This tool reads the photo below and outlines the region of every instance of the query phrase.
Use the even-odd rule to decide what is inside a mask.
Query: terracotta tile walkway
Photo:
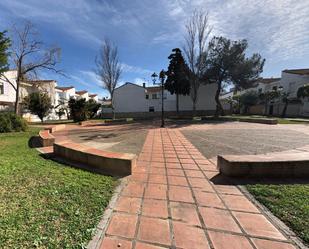
[[[161,249],[165,248],[204,249],[210,248],[221,249],[290,249],[295,248],[275,226],[241,193],[237,187],[228,185],[214,185],[209,179],[218,173],[215,166],[208,160],[176,129],[157,129],[149,131],[142,152],[139,157],[138,164],[130,178],[128,185],[124,188],[117,201],[103,241],[100,248],[109,249]]]

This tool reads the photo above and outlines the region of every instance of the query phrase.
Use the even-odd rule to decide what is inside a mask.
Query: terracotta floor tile
[[[179,176],[168,176],[168,181],[169,185],[185,186],[188,187],[188,183],[185,177]]]
[[[258,249],[296,249],[296,247],[291,244],[280,242],[273,241],[269,240],[257,239],[253,238],[251,239],[254,244],[257,248]]]
[[[199,165],[207,165],[212,164],[208,161],[210,160],[204,159],[195,159],[195,162]]]
[[[149,244],[138,242],[137,241],[135,248],[136,249],[166,249],[166,247],[163,248],[163,247],[156,246]],[[117,249],[121,249],[123,248],[119,248]]]
[[[166,186],[167,182],[167,179],[165,175],[150,174],[149,177],[148,181],[151,183],[165,184]]]
[[[164,200],[146,199],[144,199],[142,210],[142,215],[147,216],[149,216],[161,218],[168,218],[167,200]]]
[[[166,162],[169,163],[179,163],[179,160],[176,158],[166,158]]]
[[[233,212],[233,213],[244,230],[249,234],[255,236],[260,236],[277,239],[286,240],[286,238],[261,214],[254,214],[238,212]]]
[[[175,169],[173,168],[178,169],[182,169],[181,164],[179,163],[175,163],[169,162],[167,163],[166,164],[166,168],[168,168]]]
[[[254,212],[259,213],[259,211],[253,203],[248,200],[245,196],[227,195],[221,195],[222,198],[225,203],[228,207],[228,208],[232,210],[241,211]]]
[[[174,230],[176,247],[177,247],[185,249],[208,249],[210,248],[205,234],[203,230],[199,228],[190,226],[184,223],[173,221],[173,226]]]
[[[190,188],[179,186],[170,186],[168,192],[170,201],[174,201],[194,203],[194,202]]]
[[[208,179],[212,179],[220,174],[218,173],[220,172],[210,171],[204,171],[204,172]]]
[[[145,198],[157,199],[161,199],[166,200],[167,198],[166,194],[167,188],[167,186],[166,185],[158,184],[150,184],[146,187],[145,192]]]
[[[227,233],[216,232],[210,231],[208,232],[215,249],[253,249],[253,248],[247,238],[243,236],[229,234]]]
[[[139,213],[141,205],[141,200],[140,198],[128,197],[124,196],[120,196],[118,200],[117,201],[116,205],[115,210],[118,211],[126,212],[135,214]]]
[[[167,175],[172,176],[184,176],[184,173],[182,169],[172,169],[168,168],[167,171]]]
[[[211,192],[215,192],[211,184],[207,179],[203,178],[188,178],[189,182],[193,188],[199,188],[204,191]]]
[[[165,175],[166,173],[166,169],[162,167],[151,167],[149,171],[150,174],[154,174]]]
[[[213,171],[217,172],[219,171],[218,169],[215,165],[211,164],[203,164],[198,166],[204,171]]]
[[[172,219],[175,220],[187,223],[188,224],[196,226],[201,226],[198,215],[196,210],[196,206],[192,204],[177,202],[170,202],[170,204]]]
[[[204,192],[194,189],[194,193],[198,204],[204,206],[214,207],[221,208],[225,208],[224,205],[220,199],[217,195],[218,194],[212,193]]]
[[[163,162],[151,162],[151,167],[156,167],[165,168],[165,163]]]
[[[144,192],[145,184],[141,182],[132,182],[134,181],[130,182],[129,183],[124,189],[121,194],[122,195],[133,197],[142,197]]]
[[[148,174],[146,173],[134,173],[130,176],[130,180],[135,181],[146,182],[148,177]]]
[[[200,214],[202,215],[206,228],[210,228],[235,232],[241,233],[241,230],[235,221],[230,213],[226,210],[219,209],[215,208],[199,207]]]
[[[243,195],[240,191],[236,186],[228,185],[214,185],[215,189],[220,193],[228,194],[239,195]]]
[[[101,244],[100,249],[120,249],[118,248],[125,249],[131,249],[132,247],[132,243],[130,241],[114,238],[109,237],[105,237]]]
[[[193,170],[200,170],[198,166],[195,164],[191,164],[183,163],[182,166],[184,169]]]
[[[191,159],[191,155],[187,153],[177,153],[178,158],[181,159]]]
[[[167,220],[164,220],[155,218],[141,217],[140,222],[140,224],[138,234],[138,238],[141,240],[150,242],[154,243],[158,243],[166,245],[170,245],[171,244],[170,233],[169,224]]]
[[[106,233],[112,235],[120,236],[128,238],[134,238],[137,220],[137,216],[135,215],[128,214],[114,213],[111,220]]]
[[[185,172],[187,176],[187,177],[196,178],[205,178],[205,177],[202,172],[203,171],[197,170],[185,170]]]

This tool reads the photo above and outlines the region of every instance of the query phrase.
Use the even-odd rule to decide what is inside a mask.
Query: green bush
[[[18,131],[26,131],[27,129],[27,122],[21,117],[13,113],[5,112],[1,113],[0,114],[0,133]]]

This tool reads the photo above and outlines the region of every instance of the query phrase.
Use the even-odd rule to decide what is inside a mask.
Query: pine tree
[[[6,37],[6,32],[4,31],[5,32],[0,32],[0,74],[3,73],[9,69],[8,66],[8,57],[9,55],[8,50],[10,46],[11,43],[9,38]]]
[[[176,94],[176,106],[177,114],[179,111],[179,95],[189,95],[190,93],[190,83],[188,75],[190,70],[186,64],[181,51],[179,48],[172,49],[172,53],[168,58],[170,61],[167,72],[166,71],[167,78],[165,84],[165,89],[166,89],[172,94]]]

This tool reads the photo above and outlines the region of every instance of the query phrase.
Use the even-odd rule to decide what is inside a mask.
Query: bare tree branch
[[[102,87],[108,91],[110,95],[111,99],[112,109],[113,113],[113,117],[115,118],[114,107],[113,103],[114,91],[118,84],[122,71],[121,65],[119,61],[118,54],[118,50],[117,46],[107,39],[105,39],[100,50],[98,55],[95,60],[96,68],[95,72],[101,81],[102,83]]]

